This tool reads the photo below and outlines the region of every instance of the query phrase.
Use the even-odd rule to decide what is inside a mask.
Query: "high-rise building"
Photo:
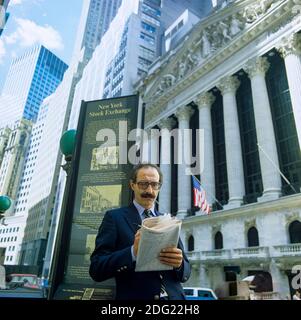
[[[2,134],[0,139],[1,143],[0,147],[3,151],[2,161],[0,167],[0,194],[9,196],[12,200],[12,206],[6,213],[7,222],[0,229],[0,247],[5,248],[5,264],[16,264],[20,245],[22,238],[21,234],[24,232],[24,224],[26,220],[24,216],[14,217],[13,216],[12,212],[16,202],[16,198],[18,198],[20,193],[19,186],[23,180],[23,176],[22,172],[26,157],[27,148],[31,140],[32,122],[26,119],[21,119],[20,121],[16,121],[14,126],[11,129],[7,127],[1,130]],[[26,205],[27,201],[26,196],[21,204]],[[22,192],[27,195],[27,190],[22,188]]]
[[[14,232],[19,234],[8,238],[0,234],[0,242],[5,242],[10,240],[10,245],[6,248],[15,247],[5,259],[5,264],[16,264],[18,259],[20,249],[20,245],[22,241],[27,213],[25,209],[29,203],[27,197],[29,193],[30,181],[29,172],[33,174],[33,166],[32,162],[33,158],[28,155],[28,147],[31,149],[37,146],[35,128],[31,136],[32,126],[36,119],[41,104],[44,98],[54,92],[61,81],[67,68],[66,64],[43,46],[38,45],[12,61],[0,99],[0,111],[2,115],[0,122],[1,131],[0,146],[0,194],[4,194],[8,196],[12,199],[13,204],[8,212],[6,213],[9,217],[6,222],[8,226],[5,230],[15,230]],[[16,211],[20,212],[18,216],[14,216]]]
[[[86,53],[85,53],[89,60],[94,50],[100,42],[104,34],[108,29],[111,22],[115,16],[121,4],[122,0],[84,0],[83,3],[82,11],[75,44],[74,49],[75,54],[79,52],[84,48],[85,48]]]
[[[10,0],[0,0],[0,37],[2,33],[5,25],[9,17],[9,13],[6,11]]]
[[[62,80],[64,74],[68,66],[60,59],[50,51],[41,45],[39,45],[27,51],[21,56],[14,59],[11,64],[0,98],[0,113],[1,111],[0,127],[13,124],[22,118],[35,121],[40,105],[45,98],[54,92],[57,87]]]
[[[0,193],[8,196],[12,199],[16,198],[21,173],[25,159],[25,155],[30,139],[30,135],[32,127],[32,123],[26,119],[22,119],[16,122],[9,135],[7,144],[4,150],[3,158],[1,163],[0,170]]]
[[[134,83],[141,77],[146,74],[149,68],[156,59],[165,52],[164,33],[185,11],[189,10],[195,18],[195,22],[204,17],[212,10],[212,1],[201,1],[146,0],[142,1],[138,0],[129,0],[123,1],[117,14],[99,45],[94,51],[93,56],[87,65],[84,70],[83,75],[76,88],[75,97],[69,126],[74,128],[77,124],[81,100],[89,100],[127,95],[132,94]],[[187,15],[179,22],[178,29],[185,28],[185,24],[190,22],[186,19]],[[188,27],[185,31],[189,31]]]
[[[47,250],[46,249],[50,226],[50,221],[55,225],[57,214],[60,204],[61,188],[58,186],[63,185],[62,181],[58,182],[58,178],[61,168],[62,157],[59,148],[59,141],[62,134],[68,127],[71,107],[73,102],[75,86],[81,78],[85,66],[91,57],[94,50],[117,11],[121,1],[105,1],[85,0],[83,4],[82,14],[77,36],[74,52],[70,66],[66,73],[62,82],[54,93],[47,102],[47,113],[42,132],[38,135],[39,143],[35,148],[35,165],[34,169],[31,173],[30,193],[28,199],[28,205],[22,207],[22,201],[19,209],[17,206],[15,214],[19,214],[22,208],[21,215],[25,214],[27,217],[26,227],[21,250],[19,264],[35,264],[42,267],[45,260],[46,269],[48,269],[50,261],[52,249],[52,241]],[[53,233],[49,236],[53,239]],[[55,231],[55,227],[51,229]]]

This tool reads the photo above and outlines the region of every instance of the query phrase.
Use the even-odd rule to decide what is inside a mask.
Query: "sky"
[[[1,93],[10,64],[13,58],[20,56],[21,54],[35,45],[40,43],[55,54],[66,63],[70,63],[73,50],[82,7],[83,0],[11,0],[8,7],[7,11],[10,15],[1,37],[0,38],[0,93]]]

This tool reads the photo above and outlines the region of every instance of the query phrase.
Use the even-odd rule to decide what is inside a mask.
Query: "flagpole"
[[[257,144],[259,148],[266,157],[272,164],[277,171],[278,171],[281,176],[285,181],[292,189],[296,194],[297,192],[293,186],[292,186],[290,182],[281,171],[280,169],[266,153],[260,145],[258,142]]]
[[[207,194],[211,197],[223,208],[223,206],[211,193],[206,190],[205,190]],[[200,184],[202,187],[202,184],[200,180],[194,175],[192,175]]]

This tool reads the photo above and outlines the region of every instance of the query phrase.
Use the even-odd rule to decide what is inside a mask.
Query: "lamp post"
[[[4,226],[4,214],[11,206],[12,201],[11,200],[8,196],[0,196],[0,224],[3,224]]]
[[[11,206],[12,201],[11,200],[8,196],[0,196],[0,224],[5,225],[4,220],[4,214]],[[2,253],[0,249],[0,289],[2,289],[6,288],[6,279],[5,281],[6,276],[6,272],[5,267],[1,264],[4,264],[4,260],[2,262]],[[5,254],[5,250],[4,248],[4,252]],[[4,253],[3,257],[4,259],[4,254],[5,255]]]
[[[52,299],[60,283],[62,282],[64,274],[64,270],[65,258],[67,246],[67,242],[65,238],[68,234],[71,226],[71,222],[72,212],[67,212],[67,205],[70,187],[71,183],[72,171],[72,159],[75,148],[76,142],[76,130],[72,129],[64,132],[60,140],[60,149],[64,156],[66,163],[63,165],[61,165],[62,169],[66,172],[66,182],[63,199],[59,220],[57,233],[54,250],[53,259],[50,272],[50,287],[48,295],[48,299]]]

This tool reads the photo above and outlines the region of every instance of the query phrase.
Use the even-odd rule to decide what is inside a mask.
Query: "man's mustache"
[[[154,194],[148,193],[142,193],[141,196],[143,198],[149,198],[154,199],[157,197],[153,195]]]

